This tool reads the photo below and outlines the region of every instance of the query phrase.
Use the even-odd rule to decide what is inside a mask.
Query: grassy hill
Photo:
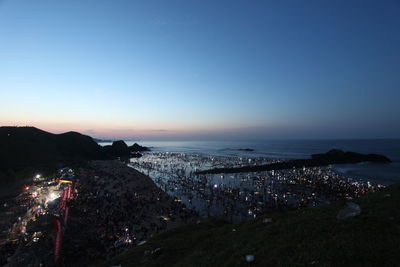
[[[353,201],[361,206],[362,210],[361,215],[343,220],[336,219],[337,214],[345,205],[345,201],[334,203],[330,205],[316,208],[311,208],[290,212],[270,214],[273,221],[270,225],[262,222],[265,217],[261,217],[238,225],[228,224],[216,219],[208,219],[198,223],[177,228],[151,238],[146,244],[131,249],[119,255],[107,262],[96,263],[95,266],[108,266],[120,264],[125,267],[130,266],[399,266],[400,258],[400,184],[388,188]],[[249,254],[256,256],[253,264],[248,264],[244,258]]]

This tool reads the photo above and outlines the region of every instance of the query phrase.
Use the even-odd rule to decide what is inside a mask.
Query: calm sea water
[[[262,141],[257,142],[245,141],[139,141],[140,145],[151,147],[152,151],[161,152],[175,152],[190,153],[219,156],[258,157],[263,157],[285,159],[309,158],[311,154],[318,153],[324,153],[333,148],[362,153],[373,153],[385,155],[394,162],[387,164],[367,163],[339,165],[335,166],[335,170],[351,178],[359,178],[384,184],[390,184],[400,182],[400,139],[398,140],[284,140]],[[253,151],[239,151],[245,148],[255,149]],[[136,143],[133,141],[125,141],[129,145]],[[101,143],[102,146],[110,143]]]

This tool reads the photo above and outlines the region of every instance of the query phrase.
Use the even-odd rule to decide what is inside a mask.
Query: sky
[[[400,138],[400,0],[369,1],[365,0],[296,0],[246,1],[142,0],[0,0],[0,125],[31,125],[55,133],[77,131],[94,137],[154,140],[175,139],[227,139],[368,138]]]

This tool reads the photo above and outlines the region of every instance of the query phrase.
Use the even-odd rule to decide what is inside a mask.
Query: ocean
[[[193,154],[219,156],[240,157],[262,157],[280,159],[291,159],[308,158],[311,154],[320,153],[324,153],[332,149],[341,149],[345,151],[350,151],[369,154],[370,153],[382,154],[390,158],[393,162],[388,164],[370,163],[349,164],[335,165],[334,170],[341,174],[350,178],[361,179],[387,185],[400,182],[400,139],[378,139],[374,140],[283,140],[257,141],[125,141],[129,146],[136,142],[141,145],[150,147],[153,152],[176,152]],[[243,151],[238,149],[254,149],[254,151]],[[112,144],[103,142],[101,145]]]

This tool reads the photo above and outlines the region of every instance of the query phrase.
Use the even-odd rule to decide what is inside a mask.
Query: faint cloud
[[[165,129],[155,129],[151,131],[155,132],[169,132],[169,130]]]

